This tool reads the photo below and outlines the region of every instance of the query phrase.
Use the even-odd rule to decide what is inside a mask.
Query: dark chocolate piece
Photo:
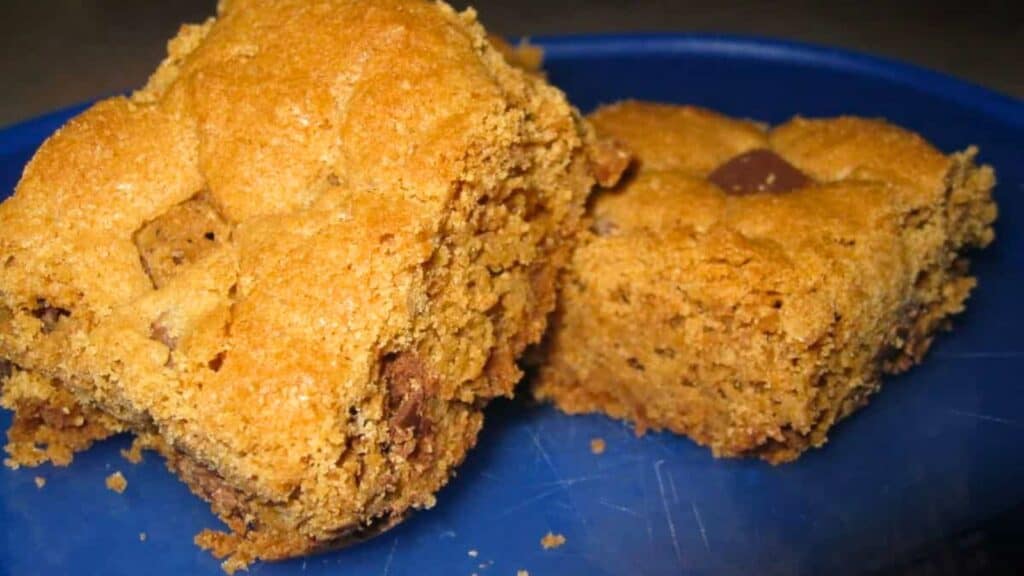
[[[729,194],[742,195],[759,192],[786,192],[806,186],[810,183],[810,179],[798,169],[774,152],[766,149],[754,149],[732,158],[717,168],[708,176],[708,180]]]

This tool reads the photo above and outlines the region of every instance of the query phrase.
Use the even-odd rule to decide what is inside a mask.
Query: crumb
[[[142,452],[143,448],[143,443],[140,438],[136,437],[128,450],[123,449],[119,452],[124,459],[133,464],[138,464],[143,461],[143,456]]]
[[[44,477],[40,476],[36,476],[34,479],[35,485],[36,485],[38,489],[42,489],[45,485],[46,484],[46,480]]]
[[[239,549],[240,539],[237,535],[206,529],[195,536],[193,540],[196,545],[205,550],[209,550],[216,559],[227,558],[221,563],[221,567],[229,576],[240,570],[247,570],[248,565],[257,559],[248,551]]]
[[[604,439],[599,437],[597,437],[590,440],[590,449],[593,454],[597,455],[604,454],[606,447],[606,443]]]
[[[528,571],[526,570],[518,570],[516,574],[516,576],[530,576]]]
[[[469,557],[476,558],[478,555],[478,551],[474,549],[470,549],[467,553]]]
[[[139,534],[139,538],[140,542],[144,542],[147,540],[147,536],[146,532],[140,532]]]
[[[546,550],[558,548],[565,544],[566,540],[565,536],[548,532],[541,540],[542,547]]]
[[[127,481],[120,471],[117,471],[107,477],[105,482],[107,488],[120,494],[126,490],[127,486]]]
[[[14,460],[10,458],[6,458],[4,461],[5,466],[12,470],[18,470],[20,467],[19,463]]]

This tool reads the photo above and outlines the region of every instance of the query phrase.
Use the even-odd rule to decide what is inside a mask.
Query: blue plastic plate
[[[980,284],[952,333],[939,337],[925,363],[901,377],[891,378],[868,407],[835,429],[827,446],[790,465],[776,468],[756,461],[719,461],[685,438],[659,433],[636,438],[628,426],[599,416],[570,417],[520,399],[493,404],[480,442],[432,510],[421,512],[391,532],[354,548],[282,563],[253,565],[252,574],[512,575],[524,569],[534,576],[585,574],[852,574],[894,570],[935,574],[1010,566],[997,548],[1024,512],[1024,304],[1020,297],[1024,284],[1024,104],[945,76],[899,64],[834,50],[779,42],[706,36],[616,36],[544,39],[549,75],[582,109],[628,97],[699,104],[740,116],[778,123],[795,114],[813,116],[851,114],[883,117],[919,132],[948,152],[975,143],[999,174],[997,243],[974,260]],[[0,472],[0,574],[218,574],[219,563],[191,543],[194,533],[220,523],[153,455],[133,466],[118,456],[128,441],[119,437],[78,456],[71,467]],[[0,190],[8,194],[36,146],[79,108],[50,115],[0,132]],[[130,484],[122,496],[105,489],[103,477],[120,469]],[[538,541],[549,531],[566,535],[566,545],[546,552]],[[604,437],[608,449],[601,457],[590,454],[589,440]],[[33,483],[36,474],[47,479],[41,490]],[[6,429],[11,415],[3,412],[0,425]]]

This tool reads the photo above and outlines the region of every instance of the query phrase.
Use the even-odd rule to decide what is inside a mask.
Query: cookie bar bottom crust
[[[74,453],[87,449],[94,443],[122,431],[123,427],[114,419],[101,412],[86,407],[77,402],[70,392],[42,377],[7,363],[4,369],[7,378],[0,380],[0,406],[14,412],[12,425],[7,431],[6,457],[5,464],[13,469],[22,466],[33,467],[48,461],[57,466],[66,466],[71,463]]]
[[[224,560],[223,567],[229,574],[246,567],[257,559],[275,560],[343,548],[369,539],[397,525],[416,508],[430,508],[433,504],[432,495],[445,484],[465,455],[474,446],[483,418],[481,409],[455,401],[448,406],[426,408],[416,437],[403,442],[397,437],[392,449],[406,454],[416,472],[410,473],[408,469],[394,469],[378,515],[348,524],[329,535],[307,536],[301,530],[301,509],[288,505],[295,503],[266,501],[229,483],[210,466],[165,442],[162,437],[144,425],[131,427],[136,436],[131,451],[137,461],[141,450],[152,450],[164,458],[167,468],[189,487],[192,492],[209,503],[214,513],[227,524],[229,532],[206,529],[195,537],[196,544]],[[81,404],[67,390],[32,373],[9,367],[10,372],[4,381],[0,405],[14,412],[14,422],[8,432],[6,465],[13,468],[32,467],[47,462],[62,466],[70,464],[75,453],[89,448],[97,441],[127,430],[122,423],[104,413]],[[433,459],[444,461],[446,466],[432,466]],[[419,500],[409,502],[409,494]],[[450,411],[442,416],[437,410]]]
[[[962,311],[976,280],[968,274],[967,251],[991,243],[995,208],[989,195],[995,181],[991,169],[973,164],[974,150],[952,156],[942,201],[908,217],[913,220],[900,231],[909,249],[927,253],[920,268],[907,270],[902,299],[883,309],[870,312],[866,322],[843,317],[839,309],[823,340],[810,347],[789,347],[774,342],[774,358],[793,359],[794,364],[764,364],[756,371],[747,364],[747,345],[755,339],[771,343],[772,323],[736,334],[728,318],[745,314],[744,305],[718,317],[698,303],[669,304],[660,316],[650,308],[660,306],[658,292],[668,285],[656,281],[645,290],[625,284],[605,296],[607,282],[599,277],[603,253],[592,243],[603,241],[599,234],[577,252],[579,262],[586,258],[585,271],[577,265],[566,284],[534,393],[568,413],[602,413],[634,422],[638,435],[649,429],[668,429],[710,447],[716,457],[755,456],[776,464],[794,460],[805,450],[823,445],[833,424],[857,410],[879,389],[883,374],[903,372],[923,359],[937,331],[950,326],[950,316]],[[677,334],[685,326],[694,327],[705,345],[719,348],[712,351]],[[618,330],[617,335],[595,336],[595,325]]]

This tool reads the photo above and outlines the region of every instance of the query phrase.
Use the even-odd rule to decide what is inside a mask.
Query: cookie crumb
[[[540,543],[545,550],[554,549],[560,547],[566,543],[566,538],[562,535],[549,532],[541,539]]]
[[[147,540],[147,536],[146,532],[140,532],[139,534],[139,538],[140,542],[144,542]]]
[[[516,576],[530,576],[528,571],[526,570],[518,570],[516,574]]]
[[[478,551],[474,549],[470,549],[467,553],[469,557],[476,558],[478,555]]]
[[[606,443],[604,439],[599,437],[596,437],[590,440],[590,449],[593,454],[597,455],[604,454],[606,447]]]
[[[240,570],[248,570],[248,565],[256,559],[249,550],[239,550],[240,539],[237,535],[206,529],[195,536],[193,540],[196,545],[203,549],[208,551],[218,559],[227,558],[221,563],[221,567],[229,576]]]
[[[119,494],[123,493],[127,487],[127,481],[120,471],[117,471],[106,477],[105,483],[107,488]]]
[[[133,464],[138,464],[143,461],[143,456],[142,452],[143,448],[143,443],[140,438],[136,437],[133,441],[129,449],[125,450],[125,449],[120,450],[120,454],[124,459]]]
[[[40,476],[35,476],[34,480],[35,484],[38,489],[42,489],[45,485],[46,484],[46,480],[44,477]]]

